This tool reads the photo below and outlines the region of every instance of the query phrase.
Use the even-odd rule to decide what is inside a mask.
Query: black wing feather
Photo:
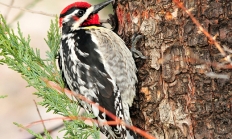
[[[110,76],[106,71],[104,66],[102,62],[100,54],[96,51],[97,47],[95,43],[91,40],[91,35],[84,30],[85,29],[79,29],[81,30],[76,30],[72,32],[74,35],[72,39],[76,40],[74,50],[77,57],[81,63],[77,63],[79,64],[77,68],[78,68],[80,77],[77,77],[77,73],[73,72],[70,71],[72,71],[72,67],[74,64],[71,59],[69,55],[71,52],[67,43],[67,38],[63,40],[62,41],[63,56],[66,67],[67,72],[71,78],[75,81],[79,78],[86,83],[84,88],[89,88],[94,87],[96,92],[94,93],[96,94],[98,99],[98,103],[112,113],[115,114],[115,108],[114,104],[115,100],[114,91],[115,90]],[[72,84],[73,90],[76,90],[81,91],[78,87]],[[64,72],[62,72],[62,76],[65,83],[67,81],[64,77]],[[62,66],[60,58],[59,57],[59,65],[62,70]],[[81,66],[81,64],[84,64],[89,66],[89,68],[84,67],[86,66]],[[88,56],[84,56],[79,52],[83,53],[88,54]],[[82,94],[84,94],[81,92],[77,92]],[[109,120],[108,116],[107,119]]]
[[[83,77],[81,77],[81,79],[87,82],[93,82],[95,86],[99,92],[99,95],[96,91],[96,94],[98,94],[99,104],[114,114],[115,114],[114,101],[115,98],[113,85],[111,81],[110,82],[111,78],[109,75],[106,71],[104,66],[102,62],[100,54],[96,51],[95,51],[97,48],[96,44],[92,41],[90,33],[86,33],[86,30],[78,30],[74,36],[74,38],[80,37],[79,38],[81,39],[78,40],[86,40],[88,41],[78,41],[76,45],[79,50],[85,53],[90,54],[86,57],[81,56],[76,50],[76,54],[79,60],[83,63],[90,66],[90,69],[82,69],[81,70],[83,73]],[[87,72],[89,72],[89,77],[87,73]]]

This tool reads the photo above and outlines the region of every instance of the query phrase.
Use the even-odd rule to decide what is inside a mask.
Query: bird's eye
[[[84,10],[79,10],[76,15],[79,17],[83,16],[85,12]]]

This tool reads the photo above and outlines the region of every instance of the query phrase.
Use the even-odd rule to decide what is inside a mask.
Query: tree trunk
[[[117,0],[113,7],[118,18],[116,31],[126,43],[130,47],[132,43],[130,39],[134,33],[144,35],[144,39],[137,44],[137,48],[148,58],[145,60],[137,59],[138,73],[139,82],[138,87],[138,92],[131,110],[131,115],[134,125],[148,132],[158,139],[180,139],[184,138],[193,139],[232,139],[232,90],[231,69],[224,69],[219,67],[218,62],[222,63],[222,56],[218,50],[197,27],[185,11],[181,9],[171,0]],[[207,31],[213,36],[215,36],[220,45],[232,49],[232,4],[231,0],[182,0],[183,6],[187,8]],[[229,79],[211,78],[211,74],[223,74],[228,75]]]

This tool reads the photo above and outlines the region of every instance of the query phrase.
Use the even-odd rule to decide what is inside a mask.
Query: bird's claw
[[[130,49],[134,57],[137,58],[146,59],[146,56],[143,55],[142,52],[136,49],[137,42],[143,38],[143,36],[141,35],[133,35],[132,38],[132,45],[131,49]]]

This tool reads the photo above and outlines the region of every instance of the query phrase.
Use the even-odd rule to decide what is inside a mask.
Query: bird
[[[127,47],[125,43],[116,33],[109,29],[104,27],[100,22],[98,12],[115,0],[108,0],[99,4],[92,5],[87,2],[75,2],[65,7],[61,12],[59,18],[59,25],[61,29],[61,37],[60,46],[58,54],[58,62],[62,77],[66,87],[76,94],[80,94],[95,103],[91,104],[77,98],[77,99],[80,104],[88,113],[92,113],[96,118],[99,129],[108,139],[133,139],[137,138],[135,132],[126,128],[124,124],[110,125],[104,124],[108,121],[114,120],[103,111],[100,111],[96,106],[98,105],[110,112],[120,119],[126,124],[132,126],[130,115],[129,107],[131,107],[136,93],[136,88],[137,78],[136,74],[137,70],[131,51]]]

